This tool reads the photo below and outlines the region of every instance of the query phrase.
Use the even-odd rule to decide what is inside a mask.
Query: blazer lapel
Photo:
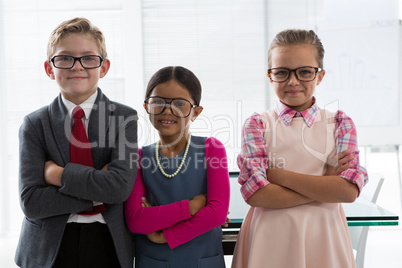
[[[56,145],[58,149],[61,160],[64,163],[57,163],[59,164],[63,164],[63,166],[67,165],[70,161],[70,141],[69,143],[71,132],[71,119],[68,115],[68,112],[61,99],[61,93],[53,102],[52,102],[48,108],[52,131]]]
[[[102,160],[102,153],[104,149],[109,147],[108,135],[109,129],[109,119],[111,114],[110,107],[110,102],[109,100],[98,87],[98,95],[93,107],[91,111],[89,123],[88,128],[88,138],[91,143],[93,163],[97,169],[101,169],[104,164]]]

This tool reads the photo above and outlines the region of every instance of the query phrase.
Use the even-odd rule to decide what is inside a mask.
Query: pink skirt
[[[350,238],[345,215],[340,203],[324,203],[314,202],[312,203],[284,209],[267,209],[259,207],[251,207],[242,225],[237,241],[233,257],[232,268],[301,268],[323,267],[328,268],[351,268],[356,267]]]

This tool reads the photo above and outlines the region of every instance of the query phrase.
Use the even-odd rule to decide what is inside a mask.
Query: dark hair
[[[322,43],[320,39],[313,30],[292,29],[288,29],[280,32],[276,35],[271,44],[268,51],[268,68],[271,68],[272,50],[277,47],[282,47],[287,46],[308,44],[314,46],[316,49],[316,59],[318,64],[320,68],[323,68],[323,60],[325,51]]]
[[[175,80],[177,82],[182,86],[187,89],[191,96],[197,106],[200,105],[201,95],[202,87],[201,89],[201,84],[199,80],[194,73],[187,69],[183,67],[179,66],[169,66],[163,68],[159,70],[151,77],[149,82],[147,86],[145,97],[146,98],[150,96],[153,90],[157,85],[167,82],[171,80]]]

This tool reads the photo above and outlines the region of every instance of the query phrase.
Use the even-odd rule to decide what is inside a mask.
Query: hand
[[[223,223],[221,227],[226,228],[230,225],[229,224],[231,221],[229,217],[227,217],[226,222],[224,224]],[[227,214],[228,216],[230,213],[230,211],[228,211]]]
[[[152,207],[152,205],[147,201],[146,197],[142,197],[142,207]]]
[[[45,180],[48,185],[52,185],[56,186],[61,187],[61,176],[64,169],[53,162],[54,161],[48,160],[50,161],[45,162],[44,169],[44,176]]]
[[[189,207],[191,215],[192,216],[193,216],[199,211],[206,206],[207,199],[207,195],[202,194],[194,197],[192,198],[194,199],[189,200]]]
[[[167,242],[164,236],[163,231],[159,231],[149,234],[147,234],[147,237],[151,242],[159,244],[167,243]]]
[[[347,164],[354,159],[354,156],[350,155],[350,150],[346,150],[342,152],[336,155],[335,156],[336,151],[334,151],[329,155],[326,166],[327,169],[324,175],[327,176],[336,176],[338,175],[345,170],[346,170],[352,167],[352,164]]]
[[[108,166],[110,163],[106,164],[102,169],[104,171],[108,171]]]

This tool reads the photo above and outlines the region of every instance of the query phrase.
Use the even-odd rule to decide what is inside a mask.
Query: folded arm
[[[358,190],[357,186],[341,177],[333,175],[334,176],[317,176],[307,175],[279,169],[269,169],[268,174],[268,178],[271,182],[291,190],[312,200],[329,203],[346,202],[354,202],[358,194]]]
[[[292,207],[312,202],[313,200],[305,196],[285,187],[272,183],[271,183],[266,186],[257,190],[247,201],[250,205],[254,207],[277,208],[285,208]]]
[[[52,167],[57,176],[62,175],[48,182],[61,188],[58,190],[62,193],[83,199],[111,204],[124,202],[128,197],[132,190],[137,171],[137,161],[138,157],[137,140],[137,117],[136,113],[133,109],[132,112],[124,121],[119,121],[120,125],[117,131],[116,143],[113,147],[111,153],[111,160],[107,167],[107,170],[103,170],[78,164],[69,163],[64,167]]]
[[[19,132],[20,147],[19,150],[19,190],[22,210],[27,217],[31,219],[40,219],[65,214],[75,213],[89,209],[92,207],[93,202],[86,200],[76,198],[72,196],[60,193],[59,188],[46,183],[43,172],[45,162],[48,158],[46,151],[47,146],[44,135],[39,133],[43,130],[39,126],[43,123],[35,121],[35,125],[31,122],[31,118],[27,116],[24,120]]]
[[[143,180],[141,166],[140,164],[133,190],[129,197],[125,203],[125,213],[126,221],[131,232],[142,234],[149,234],[171,226],[179,222],[191,217],[188,199],[166,205],[158,206],[143,206],[143,197],[146,197],[146,188]],[[142,151],[139,149],[139,163],[141,163],[142,155]]]
[[[325,176],[315,176],[302,174],[275,168],[271,168],[267,170],[267,178],[271,183],[265,187],[258,190],[250,197],[248,201],[250,205],[258,207],[275,208],[284,208],[291,207],[315,201],[331,203],[336,202],[353,202],[356,198],[358,194],[358,189],[356,185],[336,175],[350,167],[349,161],[351,157],[346,150],[342,155],[348,155],[341,157],[336,168],[333,168],[332,173]]]
[[[350,163],[354,158],[348,149],[334,156],[329,159],[331,164],[327,164],[326,173],[322,176],[315,176],[302,174],[274,168],[267,169],[267,177],[270,182],[294,191],[299,194],[306,197],[311,200],[315,200],[321,202],[333,203],[334,202],[354,202],[358,194],[358,187],[354,184],[337,175],[354,166]]]

